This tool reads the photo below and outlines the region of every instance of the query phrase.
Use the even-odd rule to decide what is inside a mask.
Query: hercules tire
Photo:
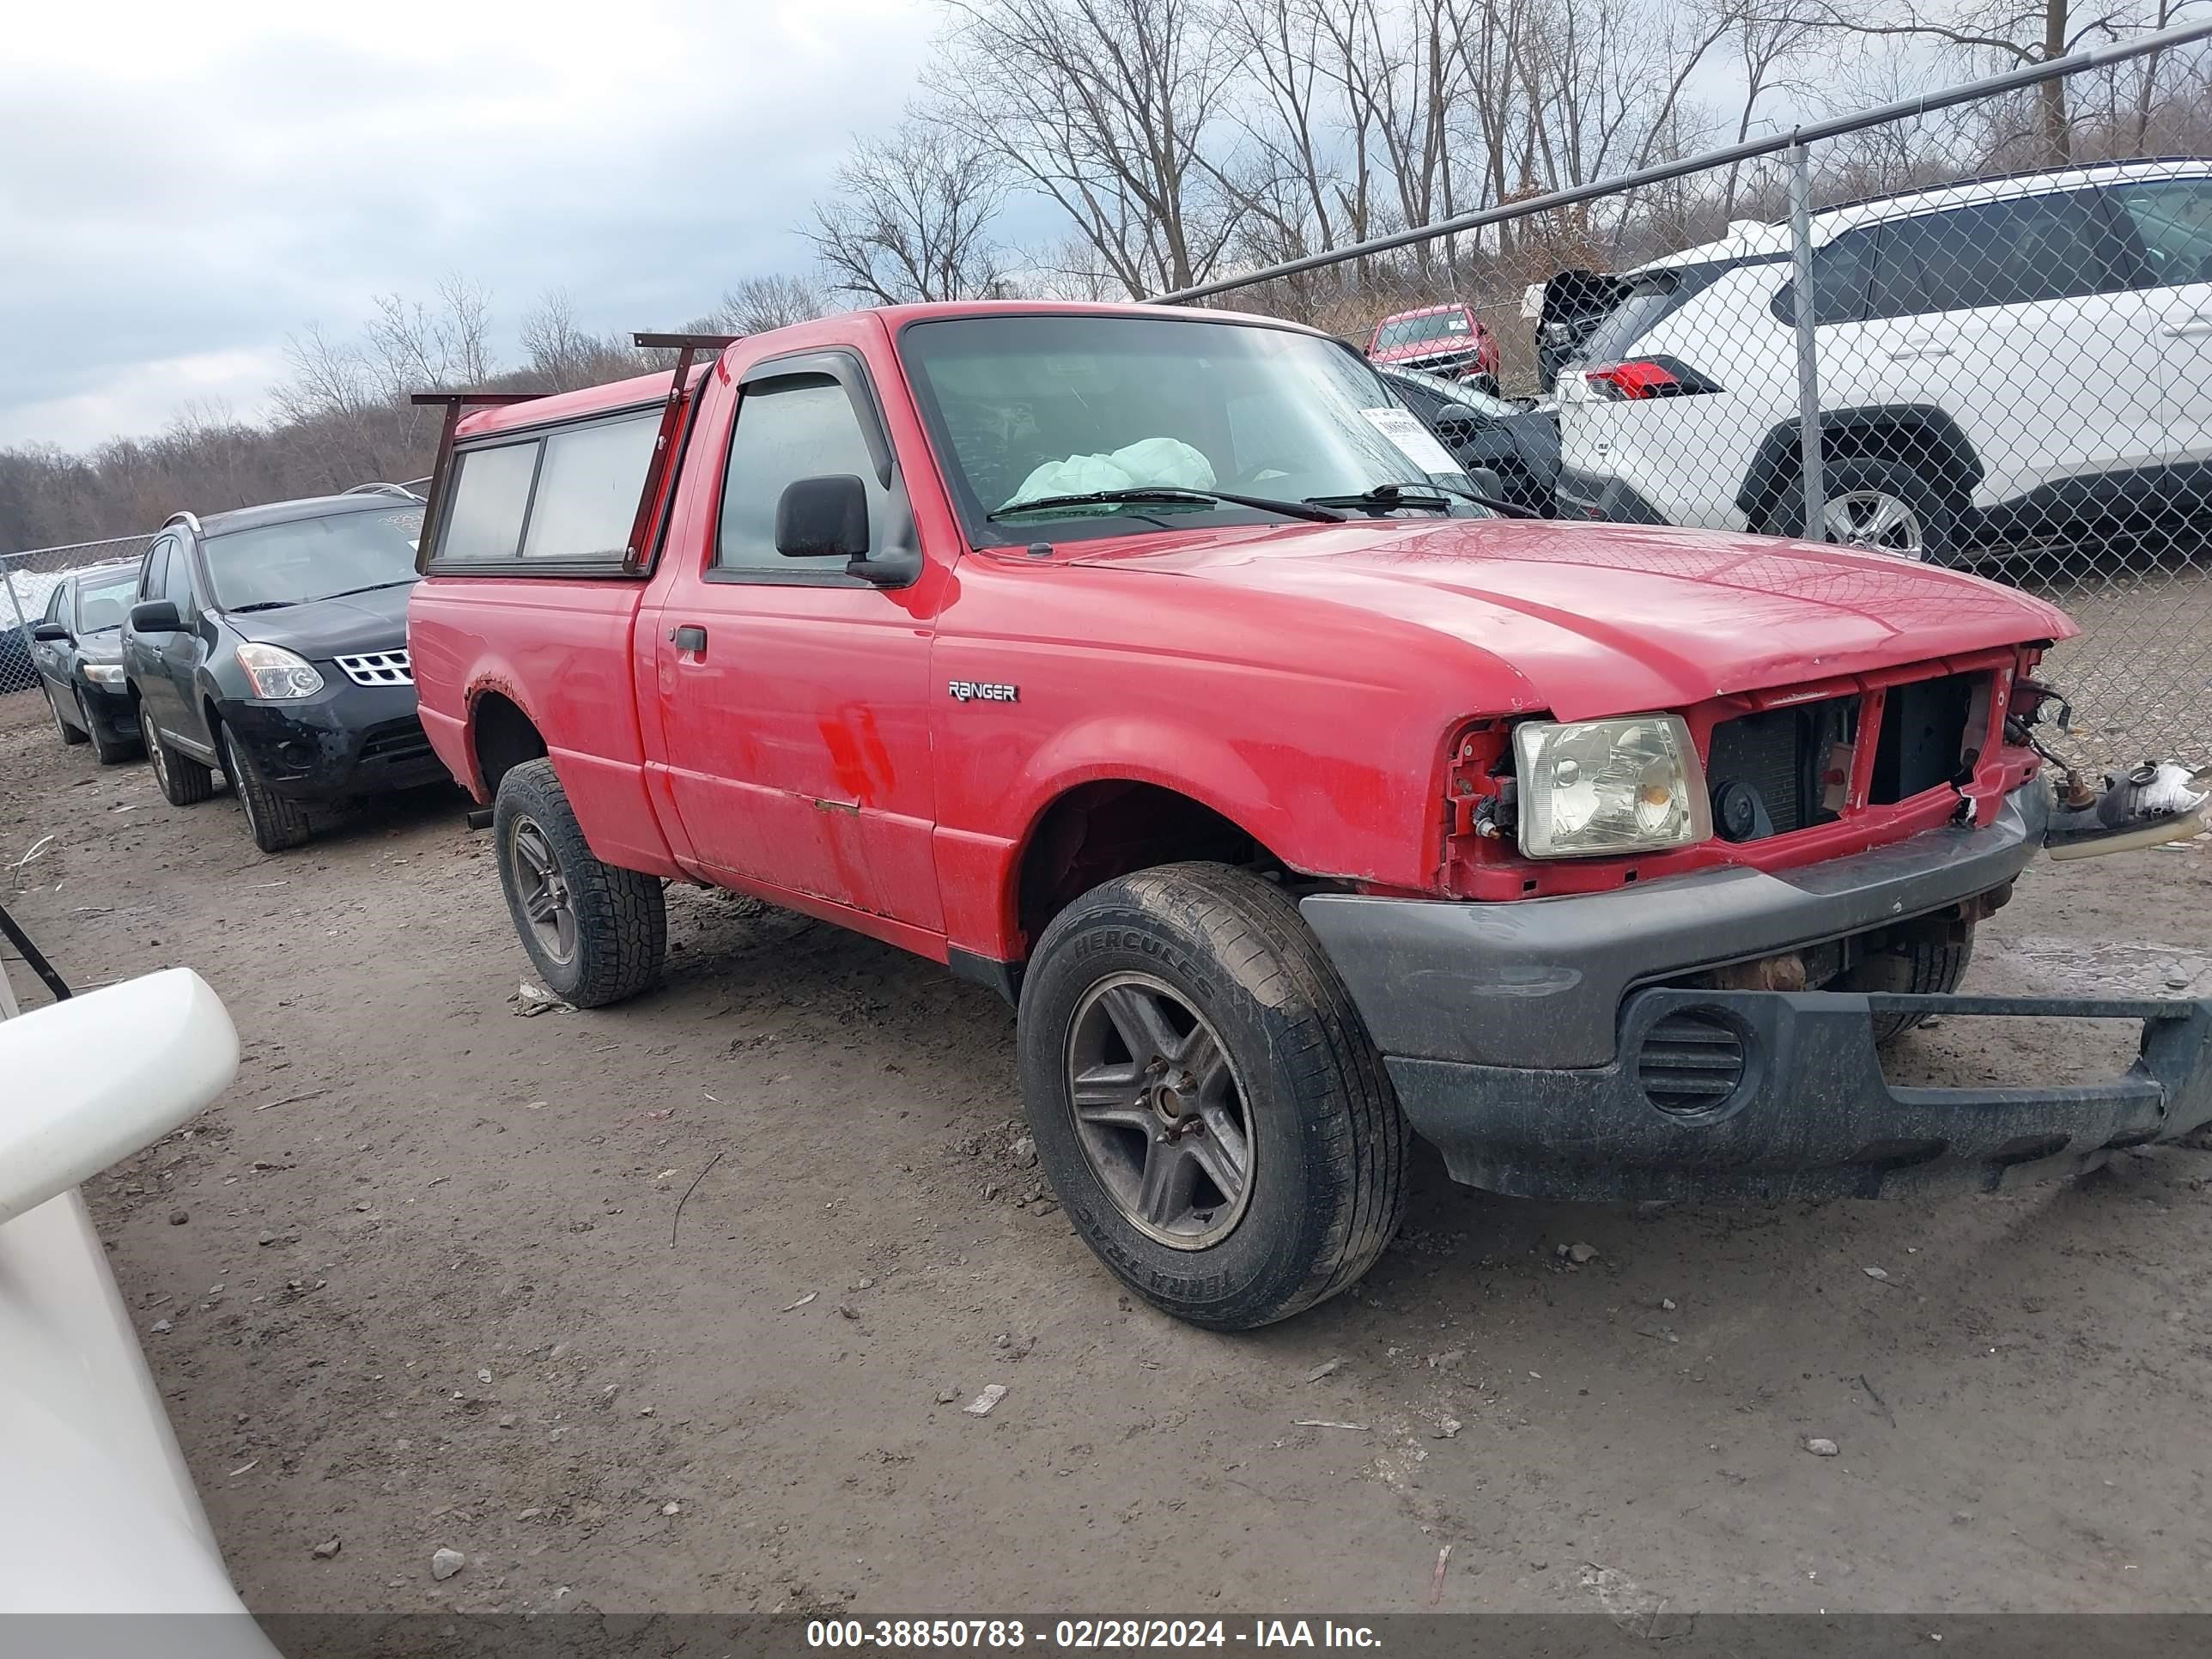
[[[1405,1206],[1411,1136],[1383,1066],[1344,986],[1288,896],[1261,878],[1218,864],[1186,863],[1157,867],[1103,884],[1071,904],[1043,931],[1021,988],[1018,1039],[1020,1084],[1041,1165],[1079,1233],[1113,1273],[1155,1307],[1197,1326],[1242,1332],[1287,1317],[1354,1284],[1372,1265],[1398,1230]],[[1117,1194],[1097,1148],[1096,1120],[1078,1114],[1078,1045],[1085,1010],[1114,988],[1132,981],[1155,988],[1166,1005],[1184,1006],[1225,1054],[1245,1138],[1243,1193],[1229,1227],[1203,1243],[1164,1243]],[[1121,1050],[1131,1075],[1144,1075],[1133,1043]]]

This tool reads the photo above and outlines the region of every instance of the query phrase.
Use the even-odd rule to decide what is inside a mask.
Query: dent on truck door
[[[878,478],[845,390],[823,374],[798,374],[747,384],[732,436],[718,520],[708,536],[704,569],[692,551],[652,621],[665,770],[684,831],[700,861],[712,870],[804,893],[941,933],[942,920],[931,845],[933,804],[925,702],[931,629],[916,588],[883,590],[844,574],[842,559],[787,558],[775,550],[775,507],[786,485],[800,478],[845,473],[865,480],[873,538],[885,535],[895,504]]]

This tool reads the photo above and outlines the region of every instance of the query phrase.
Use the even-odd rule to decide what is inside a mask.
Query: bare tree
[[[702,320],[698,331],[750,335],[786,326],[824,315],[831,307],[830,299],[819,283],[806,276],[781,273],[744,278],[725,291],[719,307]]]
[[[1233,234],[1237,200],[1221,187],[1227,153],[1219,148],[1228,86],[1238,62],[1200,0],[947,0],[956,23],[938,60],[923,76],[946,124],[1001,161],[1012,178],[1058,205],[1130,296],[1187,286],[1212,273]]]
[[[1767,0],[1759,15],[1793,21],[1822,33],[1857,39],[1877,48],[1929,50],[1959,70],[2007,69],[2057,59],[2101,38],[2112,41],[2170,22],[2181,7],[2154,0],[2129,0],[2106,9],[2078,6],[2074,0],[1877,0],[1870,8],[1856,0]],[[2031,94],[2037,162],[2064,163],[2075,155],[2068,78],[2054,76],[2039,82]]]
[[[836,171],[834,197],[816,205],[813,227],[805,231],[833,287],[872,305],[989,297],[1000,289],[1002,279],[999,252],[989,239],[992,222],[1005,195],[1004,168],[997,155],[980,142],[945,125],[910,118],[887,137],[860,140]]]

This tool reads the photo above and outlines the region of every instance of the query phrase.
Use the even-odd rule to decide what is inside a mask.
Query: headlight
[[[125,689],[125,682],[124,671],[119,664],[100,664],[86,663],[82,665],[82,676],[89,684],[110,691],[120,691]]]
[[[308,696],[320,690],[325,684],[319,672],[307,661],[290,651],[270,644],[250,642],[240,645],[236,652],[237,659],[248,676],[257,697],[266,699],[290,699]]]
[[[1514,729],[1519,801],[1521,851],[1533,858],[1596,856],[1675,847],[1705,841],[1713,831],[1701,766],[1685,722],[1676,715],[1650,714],[1624,719],[1563,723],[1525,722]]]

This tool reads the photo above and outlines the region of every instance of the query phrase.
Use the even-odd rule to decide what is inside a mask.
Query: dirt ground
[[[700,893],[674,892],[665,986],[617,1011],[516,1017],[525,961],[510,933],[488,845],[441,791],[376,808],[280,859],[258,856],[230,799],[172,809],[141,766],[100,769],[21,696],[0,702],[0,866],[53,834],[6,899],[64,971],[84,986],[174,963],[196,967],[225,997],[246,1044],[240,1078],[221,1106],[89,1190],[114,1266],[151,1360],[241,1591],[256,1611],[490,1609],[1209,1612],[1419,1609],[1449,1542],[1444,1610],[2185,1610],[2212,1606],[2211,1154],[2152,1151],[2074,1185],[1942,1201],[1642,1211],[1504,1201],[1454,1188],[1429,1158],[1403,1235],[1358,1291],[1258,1335],[1228,1340],[1182,1328],[1121,1296],[1016,1158],[1010,1011],[941,970],[828,927]],[[2212,991],[2212,839],[2031,872],[1984,934],[1971,988]],[[1932,1075],[2032,1081],[2111,1051],[2094,1037],[2010,1024],[1909,1038]],[[1009,1391],[985,1419],[959,1407],[990,1382]],[[428,1569],[441,1547],[469,1559],[443,1583]]]

